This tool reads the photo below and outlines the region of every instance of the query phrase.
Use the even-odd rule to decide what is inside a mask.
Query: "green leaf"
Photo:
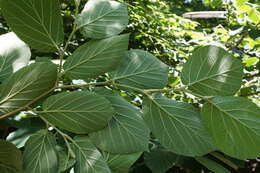
[[[55,136],[47,131],[43,130],[36,133],[29,138],[25,145],[25,150],[23,154],[24,165],[25,171],[27,173],[34,173],[38,172],[47,173],[57,173],[59,168],[58,156],[55,148],[56,142]]]
[[[31,56],[31,52],[28,46],[22,41],[12,32],[9,33],[5,34],[4,34],[0,36],[0,48],[1,46],[0,53],[0,82],[7,78],[8,77],[14,72],[27,65],[29,62]]]
[[[0,172],[3,173],[23,173],[22,155],[20,151],[12,144],[4,140],[0,139]]]
[[[15,131],[11,133],[7,136],[7,140],[15,145],[16,145],[16,147],[20,148],[24,146],[26,142],[29,138],[32,135],[36,132],[42,129],[46,128],[46,124],[38,119],[36,117],[34,121],[31,117],[31,119],[26,118],[28,119],[28,123],[25,124],[24,127],[21,127],[19,128]]]
[[[143,105],[144,119],[146,123],[149,127],[153,134],[166,149],[173,152],[181,155],[190,156],[200,156],[214,150],[215,148],[211,141],[211,139],[204,126],[201,119],[199,112],[191,105],[186,103],[178,102],[168,99],[164,97],[159,94],[154,94],[152,98],[144,98]]]
[[[243,64],[237,59],[223,49],[215,46],[205,46],[195,51],[185,64],[182,71],[181,75],[181,79],[184,85],[188,86],[190,90],[197,94],[204,96],[229,95],[233,95],[240,89],[243,76]]]
[[[151,169],[153,173],[164,173],[174,165],[177,161],[179,157],[179,156],[165,149],[161,148],[155,148],[149,152],[145,152],[144,155],[144,161],[147,166]]]
[[[59,151],[58,153],[59,163],[59,169],[58,173],[59,173],[63,172],[72,167],[75,163],[75,159],[73,159],[69,156],[71,155],[69,155],[63,151]]]
[[[111,103],[116,112],[116,115],[114,115],[105,128],[99,131],[89,134],[92,141],[96,146],[105,151],[113,153],[121,153],[119,154],[128,153],[134,153],[142,151],[148,150],[148,144],[150,136],[149,134],[149,130],[142,119],[140,111],[137,108],[126,101],[121,97],[119,95],[115,94],[111,91],[104,89],[96,90],[99,94],[106,97]]]
[[[111,37],[106,39],[98,40],[93,40],[84,44],[75,51],[73,55],[68,58],[64,65],[65,74],[72,79],[84,79],[92,77],[96,77],[110,71],[114,70],[119,64],[123,57],[124,57],[128,47],[128,43],[129,35],[127,34]]]
[[[79,16],[77,20],[77,27],[79,30],[80,28],[83,35],[90,38],[99,38],[97,39],[108,37],[119,34],[121,32],[125,29],[128,23],[128,13],[127,6],[121,3],[115,1],[103,0],[89,0],[86,4],[83,10]]]
[[[102,154],[109,167],[110,168],[112,173],[125,173],[129,172],[129,168],[135,163],[137,159],[141,156],[142,152],[135,153],[129,154],[115,154],[104,152],[102,152]]]
[[[1,84],[0,91],[0,113],[2,114],[17,110],[18,109],[27,106],[31,104],[36,100],[43,94],[53,88],[55,84],[57,77],[57,69],[56,65],[49,63],[34,63],[19,70],[13,74],[6,80]]]
[[[259,149],[260,141],[260,132],[259,128],[260,124],[260,108],[249,100],[245,98],[235,97],[217,97],[209,103],[204,104],[202,110],[202,118],[204,123],[209,131],[216,146],[219,149],[226,154],[239,159],[244,159],[255,158],[260,155],[260,147]]]
[[[84,134],[96,131],[104,128],[115,113],[115,112],[110,103],[110,102],[103,97],[91,92],[85,91],[76,91],[72,92],[66,92],[51,96],[43,104],[43,111],[41,112],[42,116],[48,120],[51,123],[56,126],[71,132],[78,134]]]
[[[58,0],[0,0],[0,4],[1,10],[8,24],[17,35],[19,37],[33,48],[43,52],[48,52],[56,50],[56,46],[62,43],[64,34],[63,31],[63,24],[61,14],[59,7],[60,5]]]
[[[73,151],[75,152],[76,158],[76,163],[74,167],[74,172],[77,173],[111,173],[111,172],[108,166],[100,152],[95,147],[89,140],[88,137],[84,136],[76,136],[74,139],[75,142],[73,144]]]
[[[212,160],[208,158],[204,157],[196,157],[195,159],[204,166],[208,169],[214,172],[215,173],[229,173],[231,172],[219,164]]]
[[[139,50],[129,50],[125,58],[121,63],[116,70],[111,73],[111,77],[115,80],[122,84],[124,84],[133,87],[144,89],[160,89],[164,87],[167,83],[168,81],[168,74],[169,70],[168,66],[149,53],[145,51]]]

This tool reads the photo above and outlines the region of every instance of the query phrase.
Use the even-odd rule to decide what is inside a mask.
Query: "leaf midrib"
[[[79,29],[83,27],[85,27],[97,21],[107,15],[114,12],[115,11],[121,8],[121,4],[119,7],[120,8],[115,9],[103,14],[103,15],[100,16],[89,22],[78,27],[77,29]],[[87,13],[86,11],[85,13]]]
[[[207,77],[205,77],[201,79],[194,82],[188,84],[187,86],[191,86],[201,82],[207,80],[211,78],[215,78],[214,77],[222,75],[228,72],[234,71],[235,70],[241,67],[242,66],[238,66],[238,67],[225,71],[217,74],[211,75]]]
[[[240,120],[236,118],[231,114],[227,112],[224,110],[223,110],[218,106],[217,105],[217,104],[212,103],[214,102],[208,102],[211,104],[216,107],[219,111],[224,113],[230,117],[232,119],[236,121],[242,125],[244,127],[248,129],[250,130],[248,131],[252,131],[256,136],[260,136],[260,135],[259,135],[253,130],[244,123],[240,121]]]

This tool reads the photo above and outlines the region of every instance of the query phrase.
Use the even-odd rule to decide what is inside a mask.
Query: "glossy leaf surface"
[[[0,36],[0,82],[1,82],[8,77],[14,72],[27,65],[28,64],[31,57],[31,52],[28,46],[22,41],[12,32],[6,34],[4,34]]]
[[[126,5],[115,1],[101,0],[89,0],[82,11],[77,20],[78,28],[80,28],[83,35],[90,38],[99,38],[97,39],[108,37],[119,34],[121,32],[125,29],[128,23],[128,11]]]
[[[181,79],[183,83],[189,87],[189,89],[195,93],[202,95],[202,96],[233,95],[240,89],[242,83],[243,71],[243,66],[242,62],[234,57],[223,49],[215,46],[206,46],[201,48],[200,48],[194,52],[192,56],[190,56],[188,60],[185,64],[182,71],[181,75]]]

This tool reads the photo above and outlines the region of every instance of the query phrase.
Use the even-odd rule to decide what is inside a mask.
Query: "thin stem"
[[[150,96],[146,90],[144,90],[137,88],[125,85],[121,84],[113,83],[113,86],[117,87],[121,88],[119,87],[132,90],[142,94],[150,98]]]
[[[67,139],[71,140],[69,141],[74,141],[71,137],[61,131],[52,124],[42,116],[36,111],[30,107],[28,106],[27,108],[32,112],[40,117],[46,124],[47,125],[55,129],[63,138],[65,142],[68,149],[68,151],[71,157],[74,158],[76,157],[72,149],[71,148],[69,143]]]
[[[212,156],[215,158],[216,158],[230,167],[236,170],[237,170],[240,168],[232,162],[221,155],[215,152],[212,152],[208,154]]]
[[[77,22],[76,20],[78,16],[79,12],[79,4],[75,1],[74,0],[75,4],[75,16],[73,26],[72,32],[70,34],[67,41],[66,41],[63,51],[59,52],[60,54],[59,72],[60,74],[62,70],[62,64],[65,53],[66,52],[69,45],[71,41],[71,40],[76,32],[77,30]]]
[[[89,83],[81,85],[67,85],[57,86],[57,88],[70,89],[83,89],[90,86],[96,86],[100,85],[102,86],[111,85],[113,81],[109,80],[110,81],[101,82]]]
[[[44,97],[55,89],[56,89],[56,86],[51,89],[47,91],[38,97],[34,99],[28,103],[26,105],[19,108],[13,111],[7,113],[1,116],[0,115],[0,119],[2,119],[14,114],[25,109],[29,106],[34,103],[40,99]]]

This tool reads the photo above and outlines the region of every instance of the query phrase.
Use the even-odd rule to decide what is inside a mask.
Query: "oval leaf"
[[[27,173],[34,173],[38,172],[47,173],[57,173],[59,168],[58,161],[58,156],[55,148],[56,142],[55,136],[54,136],[46,130],[43,130],[36,133],[29,138],[25,145],[25,150],[23,154],[24,165],[25,171]]]
[[[122,84],[125,84],[129,86],[144,89],[160,89],[164,87],[167,83],[168,81],[168,74],[169,70],[168,66],[149,53],[145,51],[139,50],[129,50],[125,58],[121,63],[116,70],[111,73],[111,77],[115,80]]]
[[[248,100],[248,99],[236,97],[216,97],[213,101],[204,105],[202,109],[202,118],[204,123],[208,129],[210,133],[217,148],[227,154],[231,156],[242,160],[243,159],[255,158],[260,156],[260,147],[259,149],[260,141],[260,129],[259,131],[260,123],[260,108],[253,103]]]
[[[202,123],[199,112],[189,104],[185,103],[177,102],[166,98],[158,94],[159,95],[153,95],[153,98],[144,98],[143,105],[144,119],[154,135],[165,148],[173,152],[181,155],[192,156],[200,156],[214,150],[215,148],[211,141],[210,137]]]
[[[22,41],[12,32],[6,34],[4,34],[0,36],[0,83],[14,72],[27,65],[29,62],[31,56],[31,52],[28,46]]]
[[[115,94],[111,91],[103,89],[97,91],[98,93],[106,97],[111,103],[116,112],[116,113],[109,122],[107,126],[103,129],[94,133],[89,134],[91,139],[96,146],[105,151],[113,153],[133,153],[148,150],[148,145],[150,134],[149,136],[149,131],[142,118],[139,110],[135,107],[126,101],[118,95]]]
[[[108,166],[100,152],[95,147],[89,140],[88,137],[84,136],[76,136],[74,139],[75,142],[73,144],[73,150],[76,156],[76,163],[74,167],[74,172],[77,173],[111,173],[111,172]]]
[[[31,104],[39,98],[43,94],[53,88],[55,85],[57,77],[57,66],[53,64],[49,63],[34,63],[19,70],[13,74],[6,80],[2,83],[0,90],[0,114],[8,113],[9,112],[14,111],[22,107],[25,107]]]
[[[195,51],[185,64],[182,71],[181,75],[181,79],[184,85],[187,85],[191,91],[192,91],[203,96],[229,95],[233,95],[240,89],[242,81],[243,75],[243,65],[240,60],[237,59],[223,49],[215,46],[205,46]]]
[[[48,98],[43,104],[43,110],[41,113],[48,121],[56,126],[71,132],[78,134],[84,134],[102,129],[105,126],[115,113],[109,101],[103,97],[91,92],[85,91],[76,91],[74,92],[66,92],[55,95]]]
[[[8,24],[17,35],[19,37],[29,45],[33,48],[40,50],[38,51],[46,52],[55,51],[57,46],[58,45],[63,42],[63,37],[64,35],[63,30],[63,26],[60,9],[59,8],[60,5],[58,0],[1,0],[0,3],[1,10]]]
[[[65,74],[72,79],[86,79],[92,77],[96,77],[110,71],[114,70],[115,67],[119,65],[120,62],[125,55],[126,51],[128,47],[128,43],[129,35],[125,33],[125,35],[116,36],[109,38],[101,40],[93,40],[84,44],[75,51],[72,56],[68,58],[64,65]]]
[[[99,38],[97,39],[108,37],[119,34],[121,32],[125,29],[128,23],[128,13],[127,6],[121,3],[115,1],[103,0],[89,0],[86,4],[83,10],[79,16],[77,20],[77,28],[81,30],[82,34],[90,38]]]
[[[3,173],[23,173],[22,155],[20,151],[12,144],[4,140],[1,140],[0,138],[0,172]]]
[[[129,154],[115,154],[104,152],[102,152],[102,154],[109,167],[110,168],[112,173],[125,173],[129,172],[129,168],[135,163],[140,156],[141,156],[142,152],[135,153]]]

